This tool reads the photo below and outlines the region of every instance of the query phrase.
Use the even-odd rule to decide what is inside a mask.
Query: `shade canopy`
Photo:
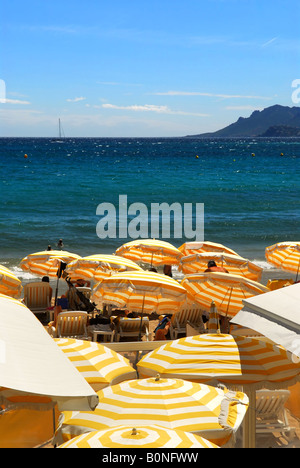
[[[184,256],[188,256],[188,255],[206,252],[212,252],[212,251],[221,253],[225,253],[235,255],[239,255],[235,251],[221,244],[208,241],[198,242],[194,241],[196,242],[187,242],[183,244],[179,247],[179,249],[183,254]]]
[[[109,277],[105,278],[93,288],[92,296],[92,300],[98,301],[108,304],[113,304],[118,307],[125,308],[135,311],[155,312],[159,313],[168,312],[176,312],[186,299],[186,290],[175,280],[167,275],[146,271],[140,272],[131,272],[117,273]]]
[[[6,295],[16,298],[20,298],[22,290],[22,284],[20,279],[10,270],[4,266],[0,264],[0,293]]]
[[[113,385],[125,380],[129,380],[137,377],[136,372],[130,364],[128,360],[120,354],[99,343],[85,340],[78,340],[70,338],[56,338],[54,340],[59,347],[94,390],[97,391],[109,385]]]
[[[206,439],[196,435],[182,431],[168,429],[155,425],[150,426],[138,426],[137,428],[130,426],[118,426],[113,428],[105,429],[101,431],[95,431],[73,438],[69,441],[57,447],[58,448],[121,448],[125,449],[130,448],[140,448],[144,449],[153,448],[176,448],[180,449],[185,448],[193,449],[198,448],[220,448]]]
[[[257,296],[243,301],[244,307],[231,321],[239,325],[254,329],[274,342],[282,346],[296,356],[300,357],[300,297],[300,283],[269,292],[263,295]]]
[[[43,251],[34,253],[29,255],[22,259],[20,266],[24,272],[26,271],[36,275],[43,276],[56,277],[57,272],[60,262],[68,263],[75,259],[79,259],[81,257],[79,255],[65,251],[55,250],[49,251]]]
[[[6,407],[23,406],[35,408],[58,404],[59,409],[92,409],[97,405],[98,397],[91,387],[69,361],[46,331],[40,322],[28,308],[20,302],[4,295],[0,295],[0,403]]]
[[[260,281],[262,273],[262,268],[245,258],[235,255],[219,252],[203,252],[182,257],[180,261],[178,269],[185,274],[200,273],[205,271],[210,260],[214,260],[218,266],[225,268],[231,274],[238,275],[256,281]]]
[[[284,270],[292,272],[298,274],[300,270],[300,242],[280,242],[270,246],[265,249],[265,255],[268,262],[275,266]]]
[[[241,424],[248,406],[248,397],[242,392],[232,392],[228,390],[190,382],[179,379],[166,379],[158,377],[152,378],[128,381],[111,387],[107,387],[98,393],[100,402],[94,412],[64,412],[54,440],[67,440],[82,433],[94,430],[99,430],[120,425],[132,425],[136,426],[157,424],[167,429],[183,430],[199,435],[219,445],[224,445]]]
[[[225,273],[214,272],[212,273],[202,273],[185,275],[181,283],[187,291],[190,297],[202,307],[206,311],[210,311],[211,302],[214,301],[220,315],[232,317],[242,308],[242,300],[269,291],[269,289],[261,284],[237,275],[232,275]]]
[[[111,255],[97,254],[95,255],[87,256],[73,261],[68,264],[66,271],[72,279],[77,279],[81,278],[88,281],[92,280],[97,282],[106,277],[114,273],[126,271],[142,271],[142,268],[134,262],[126,258],[116,255]]]
[[[116,250],[116,254],[127,258],[133,261],[146,263],[157,266],[160,265],[175,265],[183,255],[176,247],[169,243],[164,241],[153,239],[139,239],[124,244]]]

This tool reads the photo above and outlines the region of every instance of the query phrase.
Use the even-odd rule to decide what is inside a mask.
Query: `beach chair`
[[[88,316],[87,312],[81,311],[67,311],[65,312],[61,312],[57,315],[56,326],[51,326],[48,331],[50,335],[56,338],[66,337],[73,338],[88,338],[87,325]]]
[[[52,289],[48,283],[44,282],[32,282],[24,285],[24,296],[23,301],[28,308],[35,314],[43,314],[47,313],[49,316],[49,310],[47,310],[51,305],[51,301]]]
[[[288,436],[296,429],[289,426],[285,405],[290,395],[290,390],[268,390],[264,389],[256,391],[256,433],[261,434],[279,432]]]
[[[90,299],[91,295],[91,288],[87,287],[76,287],[76,289],[84,294],[87,299]]]
[[[120,341],[120,338],[125,337],[139,337],[141,321],[141,317],[135,318],[125,318],[121,317],[118,322],[117,326],[116,335],[116,341]],[[145,336],[147,342],[149,340],[149,317],[142,317],[141,337]]]
[[[182,334],[186,336],[187,330],[187,324],[195,330],[199,334],[204,333],[205,329],[202,317],[204,312],[196,305],[194,304],[190,306],[184,306],[177,312],[172,316],[171,320],[170,331],[170,335],[172,340],[177,339],[178,335]]]

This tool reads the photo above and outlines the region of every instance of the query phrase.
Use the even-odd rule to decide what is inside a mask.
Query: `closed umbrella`
[[[70,262],[67,266],[66,271],[72,279],[77,279],[81,278],[87,281],[92,281],[98,282],[102,279],[114,273],[125,271],[142,271],[141,267],[132,261],[117,255],[110,255],[98,254],[81,258]]]
[[[262,268],[245,258],[235,255],[219,252],[203,252],[182,257],[178,269],[185,274],[204,272],[206,270],[208,261],[213,260],[216,262],[217,266],[222,266],[231,274],[238,275],[259,282],[262,274]]]
[[[61,262],[68,263],[75,259],[79,259],[81,257],[79,255],[65,251],[57,250],[53,250],[49,251],[43,251],[34,253],[29,255],[22,259],[20,266],[23,271],[29,272],[36,275],[43,276],[56,277],[58,268]]]
[[[265,255],[268,262],[277,267],[284,270],[295,273],[298,277],[300,266],[300,242],[281,242],[270,246],[265,249]]]
[[[245,433],[245,446],[255,446],[255,390],[262,388],[281,388],[290,386],[300,380],[300,365],[293,362],[284,348],[257,338],[227,335],[228,334],[203,334],[198,336],[182,338],[168,343],[152,351],[143,357],[138,363],[138,372],[141,377],[153,376],[157,373],[166,378],[182,378],[191,381],[213,384],[221,383],[230,388],[242,387],[249,398],[249,408]]]
[[[218,445],[224,445],[241,424],[248,406],[248,398],[244,393],[213,387],[207,385],[189,382],[181,379],[166,379],[158,377],[124,382],[114,386],[105,388],[98,393],[99,403],[96,409],[92,412],[64,412],[55,437],[55,442],[60,443],[81,434],[95,430],[100,430],[121,425],[131,425],[138,426],[155,424],[168,429],[181,430],[199,435]]]
[[[178,249],[168,242],[154,239],[138,239],[124,244],[116,250],[116,254],[127,258],[136,262],[142,262],[157,266],[160,265],[176,265],[179,261],[179,260],[183,255]]]
[[[20,298],[22,290],[22,287],[21,280],[18,279],[14,273],[9,270],[9,269],[2,265],[0,265],[0,293],[6,295],[16,298]]]
[[[125,380],[136,378],[136,372],[129,363],[129,360],[109,348],[98,343],[84,340],[78,340],[70,338],[58,338],[54,340],[59,347],[94,390],[97,391],[109,385],[113,385]]]
[[[188,256],[188,255],[206,252],[213,252],[225,253],[233,255],[238,255],[237,253],[228,247],[221,244],[207,241],[199,242],[195,242],[187,242],[183,244],[179,247],[179,249],[183,254],[184,256]]]
[[[198,448],[220,448],[206,439],[196,435],[182,431],[168,429],[155,425],[149,426],[138,426],[137,428],[130,426],[119,426],[99,431],[93,431],[74,438],[56,448],[121,448],[125,449],[130,448],[141,448],[145,449],[152,448],[176,448],[180,449],[185,448],[193,449]]]
[[[209,311],[212,301],[214,301],[219,314],[228,317],[232,317],[236,315],[243,305],[242,301],[253,296],[264,293],[270,290],[261,284],[243,277],[225,273],[214,272],[210,273],[199,273],[186,275],[180,284],[185,287],[188,293],[204,310]]]

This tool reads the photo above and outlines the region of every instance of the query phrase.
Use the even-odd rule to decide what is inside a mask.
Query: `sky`
[[[2,0],[0,23],[0,137],[54,137],[58,135],[58,119],[61,119],[65,136],[70,137],[178,137],[216,131],[234,122],[240,117],[249,117],[252,112],[277,104],[291,107],[299,105],[292,96],[296,86],[300,87],[300,0],[135,0]]]

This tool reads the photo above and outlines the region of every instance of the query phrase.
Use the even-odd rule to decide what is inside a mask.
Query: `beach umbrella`
[[[93,409],[97,404],[99,398],[90,386],[64,355],[44,328],[40,322],[24,304],[13,298],[0,294],[0,406],[7,408],[28,408],[37,410],[53,408],[57,404],[59,409]]]
[[[64,412],[55,436],[55,442],[61,443],[81,434],[95,430],[100,430],[121,425],[158,425],[168,429],[190,432],[205,438],[218,445],[223,445],[228,442],[242,422],[248,407],[248,398],[244,393],[231,391],[202,384],[190,382],[180,379],[168,379],[158,377],[127,381],[114,386],[107,387],[98,392],[99,404],[93,412]]]
[[[87,281],[92,281],[98,282],[102,279],[114,273],[125,271],[142,271],[142,268],[134,262],[126,258],[116,255],[111,255],[97,254],[77,259],[71,262],[67,265],[66,272],[73,279],[77,279],[81,278]]]
[[[137,428],[130,426],[118,426],[113,428],[105,429],[101,431],[93,431],[74,438],[56,448],[121,448],[125,449],[130,448],[141,448],[145,449],[152,448],[176,448],[180,449],[185,448],[219,448],[218,446],[204,438],[184,431],[168,429],[155,425],[149,426],[138,426]]]
[[[120,354],[99,343],[85,340],[78,340],[70,338],[56,338],[54,340],[59,347],[94,390],[97,391],[109,385],[113,385],[125,380],[129,380],[137,377],[136,372],[130,364],[128,360]]]
[[[216,306],[214,302],[212,302],[211,305],[209,313],[209,319],[207,323],[207,331],[210,333],[218,333],[220,332],[219,315]]]
[[[231,274],[238,275],[258,282],[260,281],[263,269],[249,260],[239,256],[220,252],[204,252],[181,257],[178,269],[185,274],[197,273],[205,271],[210,260],[214,260],[218,266],[225,268]]]
[[[92,291],[92,300],[101,302],[107,304],[113,304],[118,307],[123,308],[125,307],[130,310],[145,313],[143,312],[171,313],[177,311],[186,299],[186,290],[175,280],[169,276],[153,272],[145,271],[133,271],[131,272],[117,273],[109,277],[105,278],[94,287]]]
[[[136,262],[142,262],[157,266],[162,265],[175,265],[183,255],[178,249],[168,242],[154,239],[139,239],[124,244],[116,250],[116,254],[127,258]]]
[[[224,273],[214,272],[209,273],[199,273],[186,275],[182,280],[181,284],[187,291],[190,297],[201,306],[205,310],[209,312],[212,300],[214,301],[219,314],[228,317],[233,317],[243,306],[242,300],[256,295],[264,293],[270,290],[261,284],[241,276]]]
[[[249,409],[246,416],[244,440],[245,446],[255,446],[255,390],[262,388],[281,388],[290,386],[300,380],[300,365],[293,362],[285,349],[270,342],[251,337],[234,336],[226,334],[209,334],[188,337],[169,342],[145,355],[138,363],[137,367],[140,377],[147,377],[159,374],[165,378],[179,378],[197,382],[203,382],[209,385],[223,384],[232,389],[242,388],[249,398]]]
[[[16,298],[20,298],[22,290],[22,287],[21,280],[18,279],[16,275],[3,265],[0,265],[0,293],[9,296]]]
[[[232,255],[240,255],[228,247],[227,247],[222,244],[206,241],[200,242],[194,241],[196,242],[187,242],[183,244],[178,248],[182,252],[184,256],[186,256],[199,253],[209,252],[213,252],[226,253]]]
[[[298,277],[300,266],[300,242],[281,242],[270,246],[265,249],[265,255],[268,262],[273,265],[281,269],[291,272],[295,273]]]
[[[62,262],[68,264],[70,261],[75,260],[80,258],[80,256],[76,254],[65,251],[57,250],[52,250],[48,251],[43,251],[34,253],[29,255],[22,259],[20,266],[24,272],[26,271],[36,275],[42,276],[57,277],[57,272],[58,268]]]

